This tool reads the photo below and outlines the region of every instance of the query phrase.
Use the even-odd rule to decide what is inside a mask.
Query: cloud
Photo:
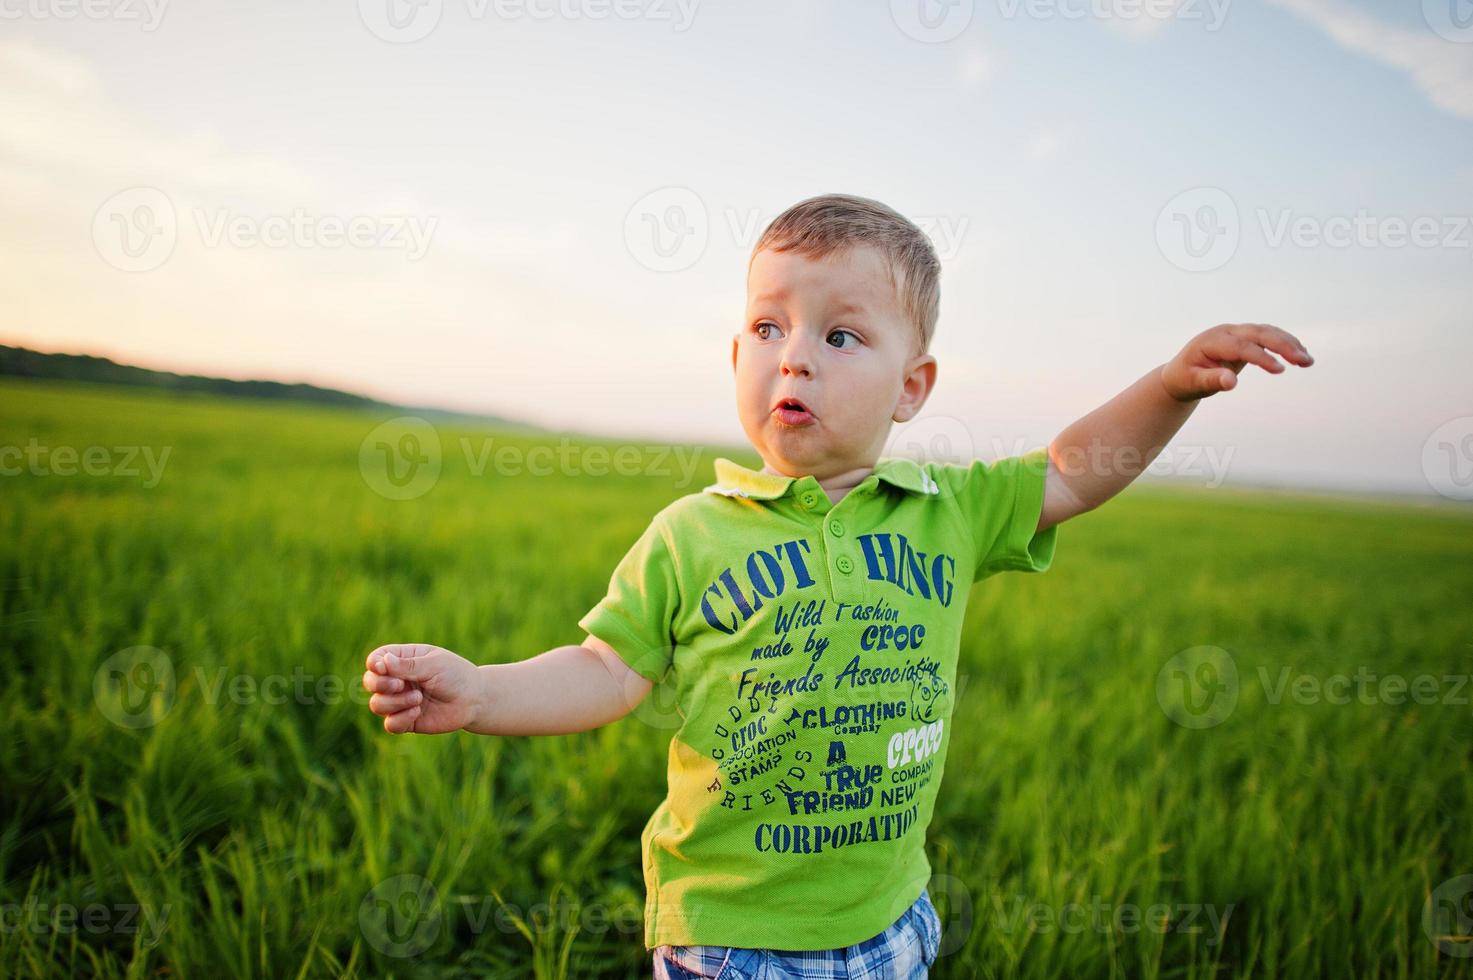
[[[959,81],[963,91],[977,91],[985,88],[998,73],[999,66],[995,57],[984,51],[974,49],[965,53],[962,58],[959,70]]]
[[[1473,44],[1458,44],[1428,31],[1414,31],[1396,27],[1353,9],[1336,0],[1270,0],[1316,26],[1344,48],[1408,73],[1416,85],[1432,103],[1453,114],[1473,119]]]
[[[470,378],[471,369],[488,372],[488,351],[514,350],[534,363],[554,363],[571,345],[565,325],[608,323],[615,303],[569,285],[565,267],[589,268],[590,232],[565,222],[516,222],[422,201],[416,189],[355,181],[351,174],[313,172],[276,147],[240,145],[250,134],[227,132],[224,139],[193,126],[165,126],[116,94],[93,64],[69,52],[18,40],[0,44],[0,222],[0,268],[5,271],[8,337],[46,349],[99,350],[117,357],[185,370],[315,381],[353,388],[375,388],[382,396],[502,410],[515,399],[530,404],[541,375],[506,357],[503,376]],[[155,263],[129,270],[117,251],[134,242],[138,195],[148,195],[145,243],[171,241]],[[318,229],[357,220],[392,247],[353,247]],[[129,202],[116,216],[106,211],[119,198]],[[589,360],[589,377],[606,366]],[[493,405],[488,387],[505,396]]]
[[[1023,152],[1028,159],[1040,162],[1049,162],[1060,158],[1074,143],[1077,134],[1071,126],[1055,125],[1035,129],[1028,133],[1022,145]]]
[[[209,133],[193,133],[183,137],[155,132],[128,113],[126,106],[116,104],[92,66],[74,55],[19,40],[0,44],[0,86],[8,95],[0,104],[0,147],[63,185],[74,178],[125,182],[149,176],[191,186],[303,195],[309,186],[305,177],[281,159],[261,154],[244,154],[230,150]]]

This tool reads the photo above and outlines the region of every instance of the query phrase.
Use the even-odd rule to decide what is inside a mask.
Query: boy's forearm
[[[480,735],[545,735],[568,734],[594,729],[624,717],[633,707],[633,696],[597,653],[579,644],[554,648],[529,659],[513,663],[480,665],[477,669],[479,685],[477,710],[465,729]]]
[[[1092,509],[1125,489],[1157,457],[1195,409],[1198,400],[1180,401],[1167,391],[1161,376],[1164,365],[1158,365],[1114,398],[1064,429],[1050,444],[1047,452],[1065,489],[1080,510]]]

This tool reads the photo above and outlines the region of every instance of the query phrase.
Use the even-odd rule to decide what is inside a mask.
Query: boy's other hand
[[[406,733],[437,734],[460,730],[474,715],[478,676],[476,665],[450,651],[429,644],[392,644],[379,647],[368,655],[363,685],[372,695],[368,705],[374,713],[384,716],[384,729],[391,734]]]
[[[1238,372],[1248,363],[1256,363],[1271,373],[1281,373],[1286,367],[1269,352],[1275,352],[1301,367],[1309,367],[1314,360],[1297,338],[1282,329],[1266,324],[1222,324],[1209,329],[1196,336],[1171,360],[1161,367],[1161,379],[1168,393],[1179,401],[1192,401],[1234,388]]]

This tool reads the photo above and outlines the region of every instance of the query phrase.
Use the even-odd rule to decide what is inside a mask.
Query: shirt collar
[[[749,468],[724,457],[714,459],[715,483],[703,488],[703,492],[765,500],[780,498],[786,495],[797,485],[819,487],[818,482],[811,474],[800,477],[783,476]],[[915,461],[904,457],[878,459],[871,473],[853,489],[882,480],[902,489],[917,494],[939,494],[940,488],[925,470]]]

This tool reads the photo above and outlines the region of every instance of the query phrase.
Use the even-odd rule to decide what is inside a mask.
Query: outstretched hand
[[[1161,368],[1161,379],[1168,393],[1179,401],[1192,401],[1234,388],[1238,374],[1246,364],[1253,363],[1276,375],[1286,368],[1270,351],[1301,367],[1313,365],[1313,358],[1296,337],[1281,329],[1267,324],[1223,324],[1211,328],[1194,337],[1178,354]]]
[[[472,720],[477,708],[478,674],[476,665],[448,650],[428,644],[392,644],[378,647],[368,655],[362,685],[373,694],[368,705],[374,713],[384,716],[384,729],[390,733],[438,734],[459,730]]]

